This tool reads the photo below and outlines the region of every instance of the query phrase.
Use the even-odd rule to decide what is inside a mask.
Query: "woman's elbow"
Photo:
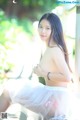
[[[68,82],[72,81],[71,80],[71,76],[65,76],[65,80]]]

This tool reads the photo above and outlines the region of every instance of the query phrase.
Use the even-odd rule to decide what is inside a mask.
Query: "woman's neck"
[[[46,42],[46,47],[50,47],[49,46],[51,47],[56,46],[58,45],[52,40],[49,40],[51,41]]]

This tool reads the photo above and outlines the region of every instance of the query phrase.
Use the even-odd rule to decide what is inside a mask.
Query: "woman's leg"
[[[4,90],[0,97],[0,112],[5,112],[10,105],[11,101],[11,100],[7,91],[5,90]]]
[[[5,88],[5,90],[1,96],[0,99],[0,112],[4,112],[9,106],[11,102],[14,103],[18,103],[31,110],[32,111],[37,113],[40,114],[46,118],[53,116],[58,116],[60,114],[65,114],[65,115],[67,114],[68,100],[67,100],[69,95],[67,89],[65,88],[55,87],[51,87],[43,85],[39,83],[36,86],[33,80],[33,82],[29,81],[21,81],[23,80],[18,81],[14,80],[16,81],[9,81],[8,84],[6,84],[4,88]]]

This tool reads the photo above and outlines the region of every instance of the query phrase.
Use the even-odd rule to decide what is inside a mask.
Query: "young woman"
[[[41,18],[38,25],[38,29],[39,35],[41,39],[46,45],[46,49],[42,58],[39,64],[35,67],[34,67],[33,71],[37,76],[42,77],[45,79],[46,85],[44,85],[40,83],[36,85],[33,82],[26,80],[26,82],[20,81],[12,81],[7,83],[3,92],[0,99],[0,112],[2,112],[6,110],[9,106],[11,102],[14,103],[19,103],[29,109],[43,116],[48,120],[52,118],[56,119],[57,117],[62,119],[63,118],[67,118],[69,115],[70,110],[69,108],[71,104],[70,101],[70,93],[68,90],[68,86],[71,81],[71,70],[69,65],[68,54],[67,48],[64,40],[62,27],[61,22],[58,16],[52,13],[45,13]]]

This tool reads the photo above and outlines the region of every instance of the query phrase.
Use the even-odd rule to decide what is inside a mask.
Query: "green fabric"
[[[45,85],[45,79],[43,77],[39,77],[39,82]]]

